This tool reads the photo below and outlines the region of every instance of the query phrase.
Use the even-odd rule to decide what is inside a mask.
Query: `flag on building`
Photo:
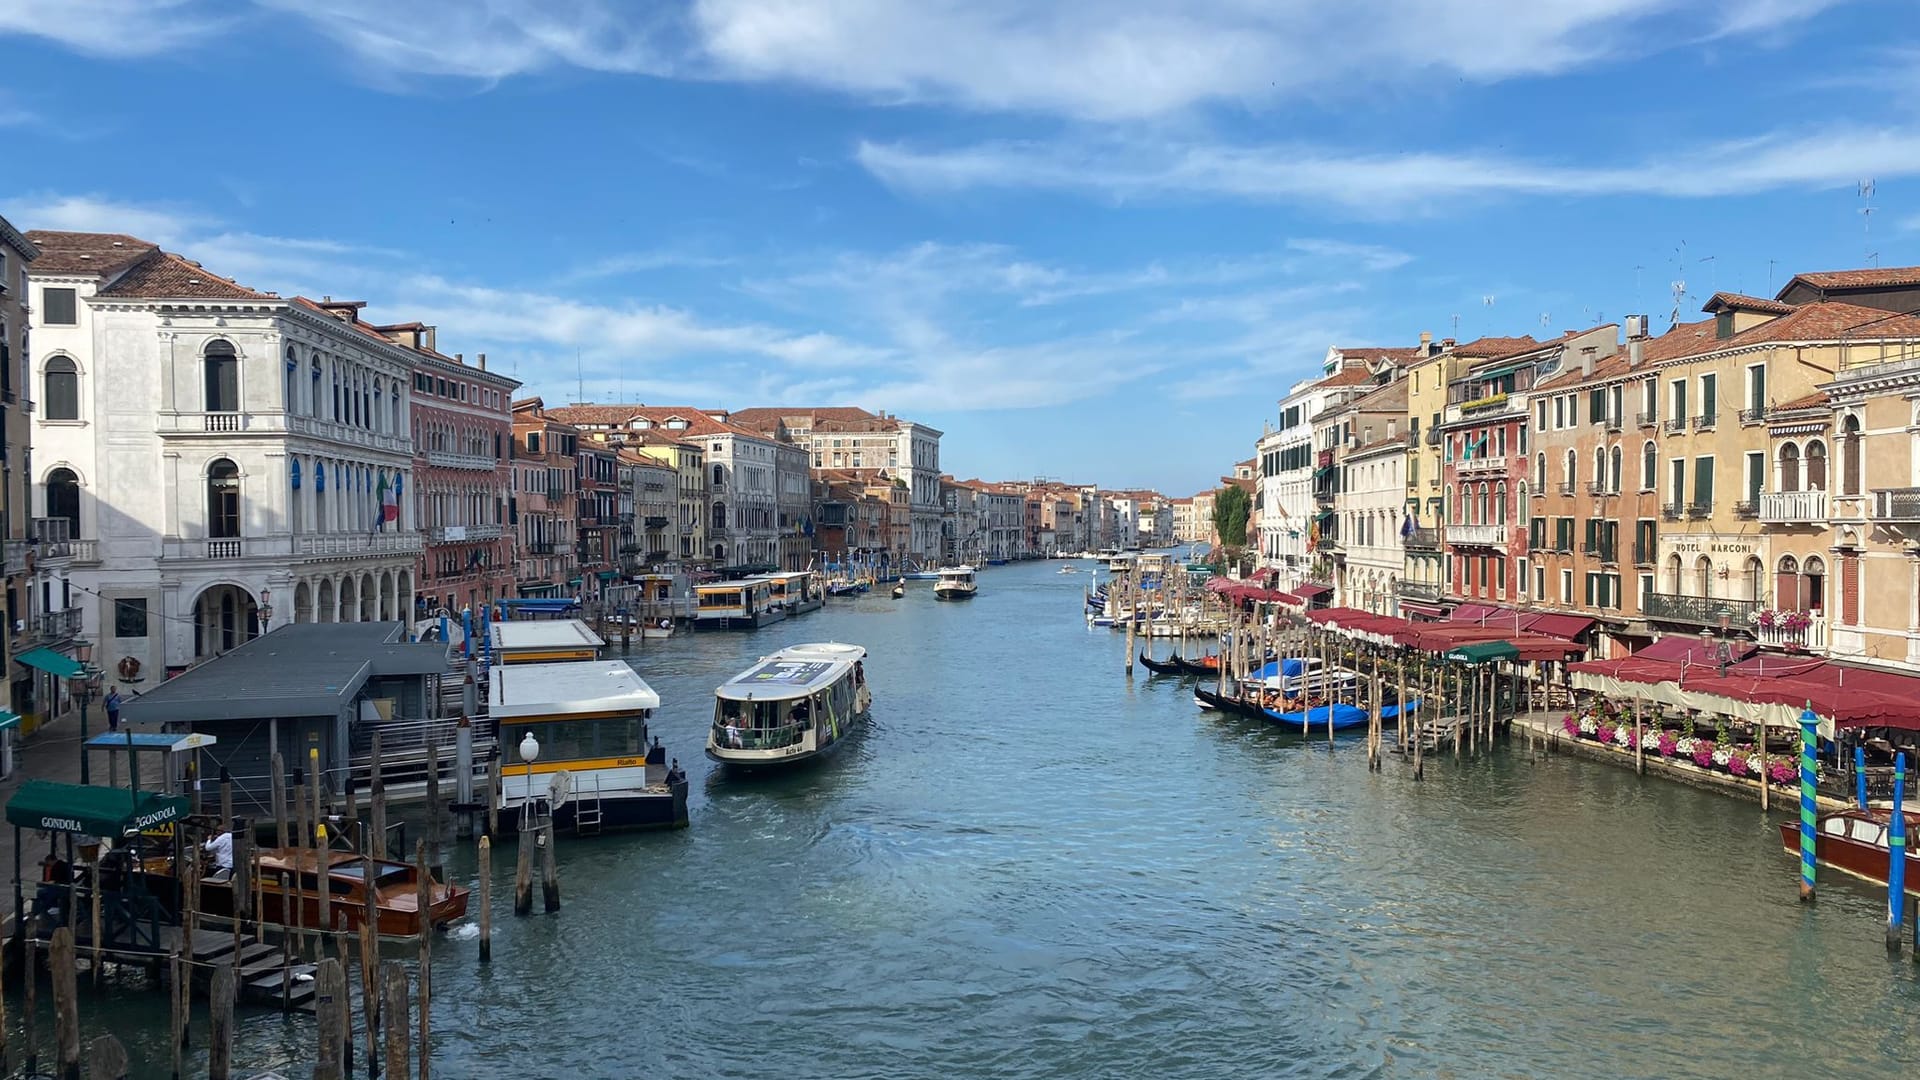
[[[397,521],[399,514],[397,495],[397,475],[394,484],[390,485],[386,474],[382,472],[379,479],[378,491],[381,510],[380,519],[383,523]]]
[[[1404,539],[1410,536],[1414,528],[1410,515],[1403,515],[1403,523],[1400,530],[1400,535]]]

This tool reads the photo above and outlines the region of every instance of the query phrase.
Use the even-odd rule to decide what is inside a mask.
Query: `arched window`
[[[1696,558],[1694,566],[1696,595],[1703,598],[1712,597],[1713,566],[1709,557],[1703,555]]]
[[[1801,610],[1825,610],[1824,586],[1824,563],[1818,556],[1809,556],[1805,562],[1802,585]]]
[[[1749,556],[1745,564],[1743,575],[1744,599],[1758,602],[1763,596],[1764,563],[1756,556]]]
[[[240,538],[240,485],[238,467],[228,459],[218,459],[209,466],[207,483],[208,501],[208,538]]]
[[[208,344],[204,357],[204,410],[208,412],[240,412],[240,397],[238,389],[239,362],[233,346],[226,341],[217,340]]]
[[[1529,497],[1529,487],[1524,481],[1519,485],[1517,498],[1518,520],[1520,525],[1525,526],[1529,525],[1531,520],[1531,511]]]
[[[1547,467],[1545,451],[1539,451],[1536,456],[1534,475],[1534,489],[1544,491],[1547,483],[1546,474]]]
[[[1563,488],[1570,492],[1577,483],[1577,460],[1575,450],[1570,448],[1565,452],[1564,473],[1562,480]]]
[[[321,418],[321,404],[323,399],[322,386],[322,366],[317,354],[310,362],[310,391],[308,403],[308,413],[315,418]]]
[[[1508,493],[1506,485],[1504,481],[1498,484],[1495,491],[1494,512],[1492,523],[1496,525],[1507,525]]]
[[[1804,610],[1801,600],[1801,583],[1798,561],[1793,555],[1785,555],[1777,563],[1774,604],[1780,610]]]
[[[1851,496],[1859,495],[1861,490],[1861,469],[1862,439],[1859,418],[1849,415],[1842,421],[1841,438],[1841,494]]]
[[[1605,490],[1608,476],[1606,447],[1596,447],[1594,451],[1594,466],[1592,476],[1592,482],[1598,490]]]
[[[1800,454],[1798,446],[1790,442],[1783,444],[1779,452],[1780,492],[1796,492],[1800,490],[1801,470]]]
[[[1489,490],[1487,484],[1483,483],[1478,486],[1476,504],[1476,520],[1472,523],[1482,525],[1490,523],[1489,510]]]
[[[1616,494],[1621,490],[1623,470],[1623,449],[1617,445],[1610,448],[1609,457],[1608,490]]]
[[[45,511],[48,518],[65,518],[69,523],[71,537],[78,538],[82,536],[80,525],[80,493],[77,475],[69,469],[60,468],[52,471],[45,480]]]
[[[1666,570],[1668,595],[1681,595],[1681,582],[1682,564],[1681,557],[1677,554],[1673,554],[1668,557]]]
[[[1818,440],[1808,442],[1805,452],[1806,491],[1825,491],[1827,487],[1827,458],[1824,444]]]
[[[1642,459],[1642,475],[1640,483],[1641,491],[1653,491],[1657,485],[1657,447],[1653,441],[1649,440],[1643,444]]]
[[[712,508],[712,528],[718,531],[723,531],[727,529],[727,513],[725,504],[721,502],[715,502]]]
[[[1454,497],[1454,490],[1451,485],[1447,485],[1443,494],[1443,504],[1441,510],[1442,521],[1455,524],[1460,524],[1458,504]]]
[[[293,348],[289,345],[285,355],[284,396],[283,409],[290,413],[296,410],[297,404],[299,365]]]
[[[76,363],[70,357],[56,356],[48,360],[45,367],[43,413],[44,419],[51,421],[73,421],[79,419],[78,387],[78,371]]]

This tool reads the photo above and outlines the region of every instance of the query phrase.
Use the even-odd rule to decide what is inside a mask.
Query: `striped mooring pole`
[[[1804,903],[1815,899],[1816,795],[1815,753],[1818,738],[1817,721],[1808,702],[1800,717],[1802,736],[1800,771],[1801,790],[1800,797],[1801,873],[1800,898]]]
[[[1901,949],[1901,932],[1905,903],[1905,879],[1907,839],[1905,826],[1904,797],[1906,756],[1904,752],[1896,755],[1894,782],[1893,807],[1889,822],[1888,920],[1886,941],[1889,953],[1897,955]]]

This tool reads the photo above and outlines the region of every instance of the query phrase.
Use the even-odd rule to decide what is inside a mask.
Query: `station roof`
[[[285,625],[125,701],[123,718],[138,725],[338,715],[373,677],[441,675],[450,669],[444,644],[407,642],[405,623],[394,621],[355,623],[301,623]]]
[[[566,648],[601,648],[606,642],[583,622],[575,619],[560,620],[508,621],[490,623],[491,643],[496,652]]]
[[[623,660],[596,660],[502,666],[492,669],[491,716],[497,721],[561,715],[651,710],[660,707],[660,696]]]

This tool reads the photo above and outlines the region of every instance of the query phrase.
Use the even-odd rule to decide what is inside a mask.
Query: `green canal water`
[[[1088,579],[1039,564],[986,571],[973,604],[937,604],[922,583],[900,602],[875,594],[748,635],[685,636],[632,657],[666,702],[655,728],[694,777],[689,831],[563,842],[564,910],[555,916],[510,916],[510,847],[496,862],[494,963],[481,969],[472,936],[456,932],[435,942],[433,1022],[438,1077],[739,1077],[1361,1077],[1880,1076],[1915,1067],[1920,967],[1885,957],[1874,890],[1830,879],[1811,909],[1796,902],[1796,869],[1756,806],[1574,758],[1503,750],[1479,761],[1435,763],[1422,784],[1397,760],[1369,775],[1359,739],[1305,741],[1270,727],[1198,713],[1182,682],[1122,674],[1123,638],[1084,629],[1078,595]],[[866,644],[875,703],[872,727],[822,768],[767,780],[716,775],[700,752],[712,686],[778,644],[829,638]],[[142,1076],[166,1075],[161,997],[127,988],[86,996],[88,1030],[116,1030],[148,1064]],[[312,1019],[255,1013],[242,1018],[238,1059],[303,1075],[313,1039]],[[471,885],[474,861],[464,851],[451,870]]]

